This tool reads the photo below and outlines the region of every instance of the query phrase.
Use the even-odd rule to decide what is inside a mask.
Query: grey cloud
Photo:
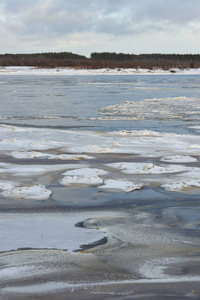
[[[75,0],[71,1],[61,0],[1,0],[0,7],[0,13],[3,14],[4,21],[0,21],[0,27],[5,26],[6,30],[15,35],[36,35],[40,36],[44,35],[65,35],[75,33],[92,32],[97,33],[108,34],[116,36],[121,35],[137,34],[150,31],[163,31],[175,28],[186,26],[192,22],[199,22],[200,1],[194,0],[126,0]]]

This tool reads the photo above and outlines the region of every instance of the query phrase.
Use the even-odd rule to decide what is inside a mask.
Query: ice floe
[[[11,152],[11,156],[17,159],[25,159],[40,158],[44,158],[58,160],[77,160],[88,159],[92,159],[93,157],[85,155],[61,154],[51,154],[39,152],[32,151],[26,152],[28,151],[21,151],[23,152],[17,151]]]
[[[16,187],[17,184],[18,186],[18,183],[4,180],[1,180],[0,183],[0,190],[4,190],[2,191],[7,190],[8,190],[12,189]]]
[[[194,135],[185,134],[185,135],[170,133],[155,132],[147,130],[137,131],[119,131],[104,133],[84,131],[61,130],[28,128],[19,128],[12,126],[4,126],[0,125],[0,132],[1,136],[0,145],[1,152],[7,155],[14,155],[16,158],[30,155],[25,153],[33,151],[32,155],[37,157],[42,157],[42,154],[37,154],[38,150],[59,149],[62,151],[62,155],[67,154],[73,154],[77,158],[88,153],[120,153],[135,154],[143,156],[161,157],[171,155],[183,155],[192,156],[199,155],[199,137]],[[61,154],[55,154],[54,158],[69,158],[65,156],[58,156]],[[21,154],[17,152],[22,152]]]
[[[173,156],[165,156],[160,159],[162,161],[166,162],[181,163],[187,163],[196,162],[197,160],[196,158],[189,156],[180,155],[177,155]]]
[[[11,174],[15,176],[25,176],[29,177],[32,176],[36,176],[51,172],[61,171],[66,170],[77,168],[81,168],[82,167],[77,165],[71,164],[67,164],[47,165],[35,165],[37,164],[32,165],[28,165],[8,164],[4,164],[2,167],[0,164],[0,174],[4,173],[5,174]]]
[[[121,162],[119,163],[115,163],[107,164],[107,166],[121,170],[123,173],[128,174],[158,174],[171,173],[182,172],[187,170],[187,167],[183,166],[173,165],[163,165],[161,166],[155,165],[151,163],[131,163]]]
[[[143,184],[135,184],[131,182],[123,180],[115,180],[109,179],[104,181],[104,185],[98,187],[102,189],[120,190],[126,192],[131,192],[135,190],[141,189],[142,185]]]
[[[44,200],[48,199],[52,192],[49,190],[44,187],[46,186],[40,185],[36,185],[28,187],[24,187],[8,188],[3,190],[5,191],[1,192],[1,195],[6,198],[16,199],[20,199],[39,200]]]
[[[188,178],[188,180],[177,182],[172,182],[166,183],[160,186],[165,190],[168,191],[174,191],[178,192],[182,191],[187,188],[192,187],[200,187],[200,179],[198,180],[189,180]]]
[[[88,185],[96,185],[101,184],[103,183],[103,179],[98,176],[109,174],[105,171],[100,169],[87,168],[83,168],[81,169],[73,170],[65,172],[65,173],[62,174],[65,175],[61,181],[59,182],[63,185],[71,185],[75,184]]]
[[[50,173],[52,174],[56,172],[57,180],[63,185],[69,186],[84,185],[105,185],[105,180],[111,180],[116,179],[116,171],[120,171],[121,175],[119,180],[126,181],[130,178],[123,178],[122,173],[129,175],[140,174],[139,182],[134,180],[134,184],[148,185],[152,183],[157,185],[161,185],[165,190],[176,189],[181,190],[186,184],[190,186],[198,186],[198,181],[200,178],[199,168],[185,165],[187,163],[198,163],[200,152],[199,139],[198,135],[155,132],[148,130],[129,131],[125,130],[110,132],[99,132],[64,130],[25,128],[11,126],[1,125],[0,128],[1,139],[0,144],[1,153],[4,157],[9,155],[17,159],[37,158],[42,160],[36,164],[27,163],[29,164],[0,163],[0,170],[1,180],[14,181],[16,177],[21,186],[25,186],[28,184],[23,180],[36,180],[37,176]],[[85,161],[69,163],[65,160],[86,160],[95,157],[95,154],[105,154],[110,153],[115,154],[131,155],[131,161],[137,156],[137,162],[119,162],[120,156],[116,155],[116,162],[112,163],[104,164],[106,170],[109,168],[110,174],[104,173],[107,171],[96,168],[99,163],[95,160],[91,160],[89,165]],[[41,159],[55,160],[60,160],[58,164],[46,163]],[[168,188],[175,182],[183,184],[178,184],[177,188]],[[138,162],[139,157],[146,157],[146,162]],[[36,144],[40,145],[39,149],[33,149]],[[159,159],[160,163],[155,163],[155,159]],[[87,155],[87,153],[93,153],[92,157]],[[113,162],[112,156],[108,156]],[[38,151],[45,148],[45,151]],[[196,183],[191,184],[190,180]],[[158,178],[158,175],[163,175]],[[115,174],[113,178],[113,171]]]
[[[188,167],[186,172],[177,174],[172,177],[166,178],[161,186],[164,190],[173,192],[184,192],[189,188],[199,188],[200,186],[200,168],[194,167]]]
[[[10,153],[11,156],[17,159],[25,159],[40,158],[48,158],[49,156],[49,154],[39,152],[31,151],[28,152],[24,151],[22,152],[18,151],[14,151]]]
[[[200,115],[200,98],[175,97],[173,98],[161,98],[147,99],[139,101],[127,101],[123,103],[113,105],[100,109],[100,114],[106,114],[106,118],[109,116],[116,116],[121,117],[127,116],[125,117],[131,118],[130,117],[142,120],[147,119],[178,119],[180,118],[187,121],[191,116],[196,115]],[[181,108],[184,107],[184,110]]]
[[[112,135],[127,136],[146,136],[159,137],[165,135],[165,133],[162,133],[150,130],[137,130],[139,131],[134,130],[130,131],[126,130],[122,130],[118,131],[113,131],[108,133]]]

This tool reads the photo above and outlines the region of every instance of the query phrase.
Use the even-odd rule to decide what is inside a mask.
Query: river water
[[[155,284],[162,283],[172,295],[188,296],[192,289],[197,288],[192,293],[194,297],[200,295],[198,290],[200,258],[199,254],[200,236],[200,206],[199,202],[200,180],[200,75],[72,75],[30,75],[1,75],[0,81],[0,222],[2,230],[0,236],[1,266],[0,275],[3,297],[10,299],[30,293],[34,295],[51,295],[54,290],[59,294],[62,290],[89,288],[93,293],[98,285],[98,293],[115,293],[118,298],[123,293],[137,296],[150,290],[155,295],[165,296],[165,291]],[[185,288],[176,289],[175,284],[186,282]],[[149,285],[153,283],[156,289]]]
[[[60,128],[66,129],[73,128],[107,131],[124,129],[129,130],[136,130],[147,129],[161,131],[176,132],[180,132],[184,131],[188,124],[183,121],[183,116],[169,120],[165,114],[158,120],[155,113],[148,117],[144,115],[144,119],[136,122],[124,119],[117,121],[110,121],[98,120],[101,116],[99,110],[111,105],[123,103],[126,101],[137,102],[143,102],[147,99],[162,99],[163,105],[170,104],[167,99],[172,98],[176,99],[180,97],[186,98],[184,103],[188,103],[192,100],[198,98],[200,93],[200,77],[193,75],[181,75],[177,76],[163,75],[144,75],[86,76],[45,76],[25,75],[19,76],[1,76],[0,84],[1,102],[1,108],[0,117],[3,119],[1,123],[29,126]],[[187,122],[198,125],[199,117],[190,115],[191,119]],[[183,113],[188,114],[183,104],[181,108]],[[173,102],[172,106],[176,107]]]

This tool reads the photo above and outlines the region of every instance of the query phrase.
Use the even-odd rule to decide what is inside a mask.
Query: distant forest
[[[71,67],[73,68],[88,69],[111,68],[141,68],[152,69],[161,68],[165,70],[172,68],[200,68],[200,54],[140,54],[138,55],[134,54],[130,54],[110,52],[95,52],[90,54],[92,55],[88,58],[82,55],[75,54],[70,52],[50,52],[46,53],[24,54],[0,54],[0,67],[9,66],[31,66],[41,68]]]

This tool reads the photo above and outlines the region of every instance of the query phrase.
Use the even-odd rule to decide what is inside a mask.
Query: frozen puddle
[[[104,238],[105,234],[101,230],[93,229],[88,229],[75,227],[75,224],[91,217],[91,213],[79,213],[81,214],[74,213],[66,214],[56,213],[48,214],[50,213],[38,214],[14,214],[8,213],[4,214],[0,214],[0,227],[5,229],[0,231],[0,252],[22,249],[56,249],[72,251],[79,249],[81,245],[88,245]]]

